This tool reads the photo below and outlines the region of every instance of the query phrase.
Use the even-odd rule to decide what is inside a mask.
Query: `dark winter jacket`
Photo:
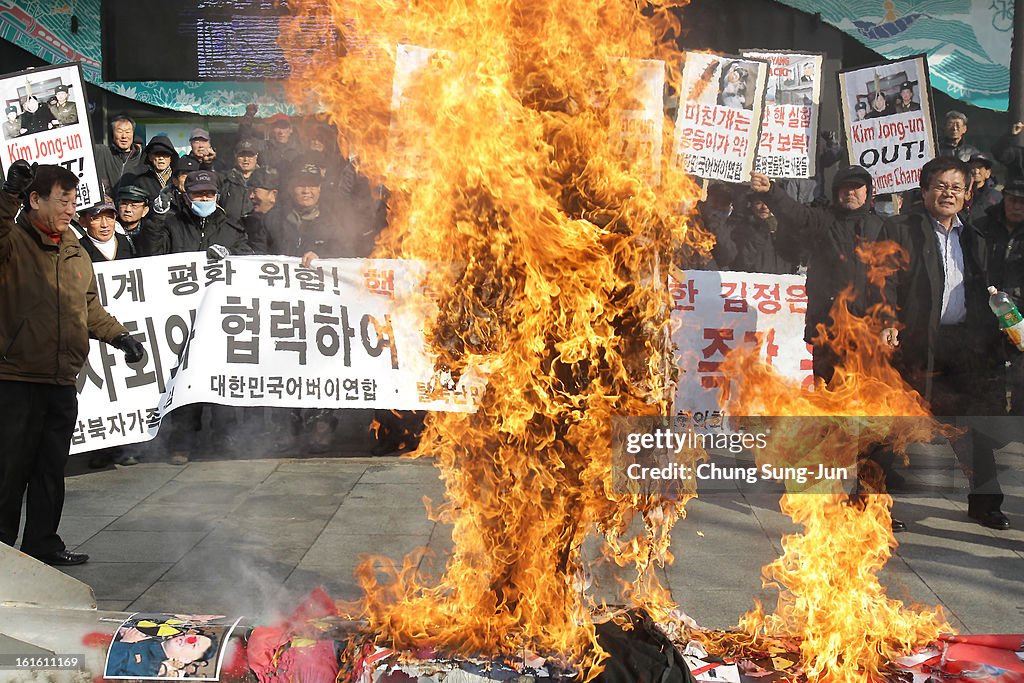
[[[0,380],[6,380],[74,386],[88,355],[90,335],[108,343],[128,330],[105,311],[98,299],[91,261],[72,230],[64,231],[58,244],[47,241],[24,213],[14,222],[21,202],[8,193],[0,192]]]
[[[994,159],[1007,168],[1008,179],[1020,177],[1024,177],[1024,132],[1017,135],[1007,135],[999,139],[993,144],[992,151]]]
[[[939,331],[944,278],[939,247],[930,216],[922,208],[891,217],[883,225],[879,240],[893,240],[907,252],[910,258],[909,268],[896,273],[886,281],[885,299],[895,307],[898,323],[902,328],[892,362],[908,378],[927,378],[932,371],[935,339]],[[966,222],[960,231],[960,240],[964,261],[964,281],[967,317],[963,330],[964,354],[971,354],[997,362],[1001,352],[1001,337],[994,318],[989,310],[985,266],[985,240],[980,230]],[[930,394],[930,386],[915,386],[924,396]]]
[[[290,202],[279,203],[264,216],[263,222],[266,234],[266,253],[275,255],[300,256],[312,251],[322,258],[328,258],[348,256],[344,248],[340,233],[342,228],[337,216],[321,207],[301,214],[293,208]]]
[[[246,240],[245,233],[238,224],[229,220],[222,208],[218,207],[210,216],[203,218],[196,215],[188,207],[177,207],[168,213],[153,237],[151,255],[186,252],[205,251],[212,245],[217,244],[226,247],[232,255],[248,255],[254,253]]]
[[[942,138],[939,142],[937,157],[955,157],[962,161],[967,162],[971,157],[981,153],[976,147],[966,143],[962,137],[960,143],[955,145],[948,139]]]
[[[786,254],[802,248],[808,255],[808,262],[806,286],[808,300],[805,320],[804,339],[808,344],[817,334],[817,325],[824,324],[827,328],[832,322],[830,312],[836,297],[845,288],[852,285],[856,296],[849,304],[853,315],[864,316],[868,304],[865,298],[867,284],[866,269],[855,253],[856,247],[863,242],[870,242],[878,237],[883,220],[873,213],[868,202],[858,210],[848,211],[837,206],[813,208],[797,203],[774,183],[770,191],[761,196],[778,219],[780,237]],[[838,170],[833,181],[833,188],[838,187],[854,174],[850,167]],[[871,190],[870,184],[867,189],[870,198]]]
[[[252,205],[249,195],[249,188],[246,180],[236,167],[222,177],[219,203],[224,209],[229,218],[235,222],[240,222],[241,218],[252,211]]]
[[[982,258],[982,265],[986,274],[986,284],[1008,293],[1013,298],[1019,310],[1024,308],[1024,226],[1020,226],[1011,233],[1006,222],[1003,203],[988,208],[982,219],[975,224],[984,238],[985,247]]]
[[[754,215],[749,208],[744,206],[735,211],[726,222],[724,228],[718,236],[718,240],[722,247],[714,252],[715,261],[722,270],[727,270],[775,274],[787,274],[796,272],[797,262],[788,254],[784,256],[780,251],[779,234],[775,217],[763,220]],[[727,263],[719,260],[720,255],[734,252],[736,256]]]
[[[1002,202],[1002,193],[997,189],[994,181],[990,177],[985,183],[980,190],[974,190],[971,199],[968,215],[971,222],[976,223],[984,218],[989,208]]]
[[[141,151],[133,146],[126,153],[109,145],[97,145],[93,147],[100,185],[106,195],[112,198],[115,196],[114,190],[123,176],[131,177],[143,173],[146,169]]]

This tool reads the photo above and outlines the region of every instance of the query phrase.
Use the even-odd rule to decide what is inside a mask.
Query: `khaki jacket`
[[[106,342],[128,332],[126,328],[104,310],[98,299],[91,260],[70,230],[64,233],[59,244],[52,245],[31,224],[24,213],[14,221],[21,201],[5,192],[0,191],[0,380],[9,380],[73,386],[88,356],[90,335]]]

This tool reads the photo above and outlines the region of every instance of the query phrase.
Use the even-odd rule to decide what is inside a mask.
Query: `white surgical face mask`
[[[209,217],[216,209],[216,200],[209,200],[205,201],[191,201],[191,209],[198,217]]]

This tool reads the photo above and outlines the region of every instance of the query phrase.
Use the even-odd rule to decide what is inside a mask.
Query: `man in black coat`
[[[229,219],[217,202],[218,195],[216,178],[214,172],[201,170],[187,174],[185,184],[187,205],[173,209],[166,215],[161,228],[154,237],[152,255],[197,251],[207,251],[212,245],[219,245],[232,255],[247,255],[253,253],[240,226]]]
[[[838,294],[851,285],[858,296],[850,301],[851,312],[862,317],[866,311],[866,302],[863,296],[867,283],[865,267],[854,252],[859,244],[877,239],[883,220],[871,211],[872,177],[867,170],[858,165],[837,170],[832,185],[832,207],[809,207],[797,202],[765,175],[752,173],[751,188],[778,218],[779,239],[791,250],[798,247],[809,253],[806,285],[808,302],[805,317],[804,340],[812,346],[814,376],[827,384],[831,381],[837,357],[827,342],[834,334],[821,337],[817,327],[822,324],[827,331],[832,325],[831,309]]]
[[[1024,121],[1016,121],[1010,127],[1008,134],[1000,138],[993,144],[992,151],[994,158],[1006,167],[1008,175],[1008,180],[1024,176]]]
[[[951,442],[956,455],[971,473],[968,515],[985,526],[999,530],[1009,529],[1009,521],[1000,510],[1003,497],[996,474],[994,450],[1002,444],[980,428],[975,417],[1005,415],[1005,395],[1002,374],[1001,348],[1003,343],[996,321],[988,307],[983,235],[973,226],[963,223],[960,217],[970,188],[970,168],[956,157],[939,157],[927,163],[920,172],[922,202],[908,213],[890,217],[883,225],[880,240],[892,240],[909,254],[909,266],[886,280],[885,299],[893,308],[896,317],[883,332],[883,338],[894,350],[892,361],[905,380],[929,401],[932,413],[969,427],[969,431]]]
[[[187,206],[174,207],[166,215],[152,239],[153,248],[151,253],[155,255],[186,252],[205,252],[222,255],[247,255],[253,253],[240,226],[229,219],[221,207],[217,206],[218,184],[213,171],[199,170],[187,174],[185,185]],[[198,447],[202,421],[203,404],[181,406],[169,415],[172,449],[170,463],[183,466],[189,461],[191,452]],[[225,446],[236,423],[233,407],[213,405],[211,423],[218,445]]]
[[[111,141],[109,145],[98,144],[94,145],[94,154],[100,183],[105,195],[112,198],[115,196],[115,188],[123,175],[134,176],[145,172],[144,158],[140,150],[133,146],[134,141],[135,123],[133,119],[125,114],[120,114],[113,117],[110,122]]]
[[[787,251],[779,245],[778,221],[758,193],[750,193],[738,206],[716,235],[715,261],[721,270],[730,270],[759,273],[782,274],[796,273],[799,255]]]
[[[985,240],[984,267],[987,274],[987,284],[1008,293],[1020,311],[1024,306],[1024,177],[1010,179],[1005,185],[1001,202],[989,208],[977,225]],[[1003,358],[1011,363],[1007,379],[1010,396],[1010,414],[1014,416],[1024,416],[1024,355],[1004,337]]]
[[[939,142],[938,157],[953,157],[962,161],[966,162],[973,156],[981,152],[976,147],[966,142],[964,138],[968,127],[968,118],[964,113],[957,111],[951,111],[946,114],[944,121],[943,132]]]

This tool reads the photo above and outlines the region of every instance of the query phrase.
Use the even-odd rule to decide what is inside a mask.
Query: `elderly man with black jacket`
[[[253,254],[241,226],[229,219],[218,203],[218,185],[215,173],[207,170],[192,171],[186,176],[184,202],[181,206],[172,206],[164,221],[156,226],[151,242],[153,255],[200,251],[216,257]],[[176,465],[185,465],[190,459],[190,453],[199,446],[198,434],[201,430],[203,404],[182,406],[170,414],[170,428],[173,445],[170,462]],[[225,449],[235,423],[233,407],[212,405],[212,426],[216,432],[216,439]]]
[[[809,207],[798,203],[767,177],[758,173],[752,174],[751,189],[760,196],[778,219],[779,240],[792,249],[799,247],[809,253],[806,287],[808,300],[805,318],[804,341],[812,345],[813,374],[827,384],[831,381],[837,357],[826,341],[835,335],[820,336],[817,327],[823,324],[827,330],[832,326],[831,310],[837,296],[846,288],[852,286],[857,296],[850,301],[851,312],[861,317],[866,313],[864,294],[867,283],[865,267],[854,252],[859,244],[877,239],[883,220],[871,211],[872,179],[870,173],[859,165],[837,170],[832,183],[832,207]]]
[[[130,336],[126,328],[104,310],[98,299],[91,262],[69,225],[75,212],[78,177],[62,166],[42,165],[34,172],[23,160],[12,163],[0,197],[0,442],[4,453],[0,461],[0,542],[13,546],[18,536],[23,497],[27,496],[22,551],[54,566],[84,564],[89,556],[68,551],[58,532],[64,500],[64,470],[77,417],[76,381],[88,355],[90,335],[124,351],[129,364],[143,359],[143,346]]]
[[[890,217],[883,226],[880,239],[895,241],[909,256],[909,265],[886,281],[885,299],[895,309],[896,319],[883,332],[883,338],[894,350],[892,361],[905,380],[930,402],[932,413],[937,416],[956,416],[956,423],[970,427],[968,432],[951,443],[957,456],[971,473],[971,490],[968,497],[968,515],[986,527],[1001,530],[1009,529],[1009,521],[1000,509],[1003,497],[996,474],[994,452],[1001,444],[980,426],[977,417],[1005,415],[1002,351],[1003,340],[988,304],[984,235],[974,226],[962,222],[960,216],[970,189],[970,170],[966,163],[954,157],[939,157],[928,162],[921,170],[920,180],[923,202],[908,213]]]

